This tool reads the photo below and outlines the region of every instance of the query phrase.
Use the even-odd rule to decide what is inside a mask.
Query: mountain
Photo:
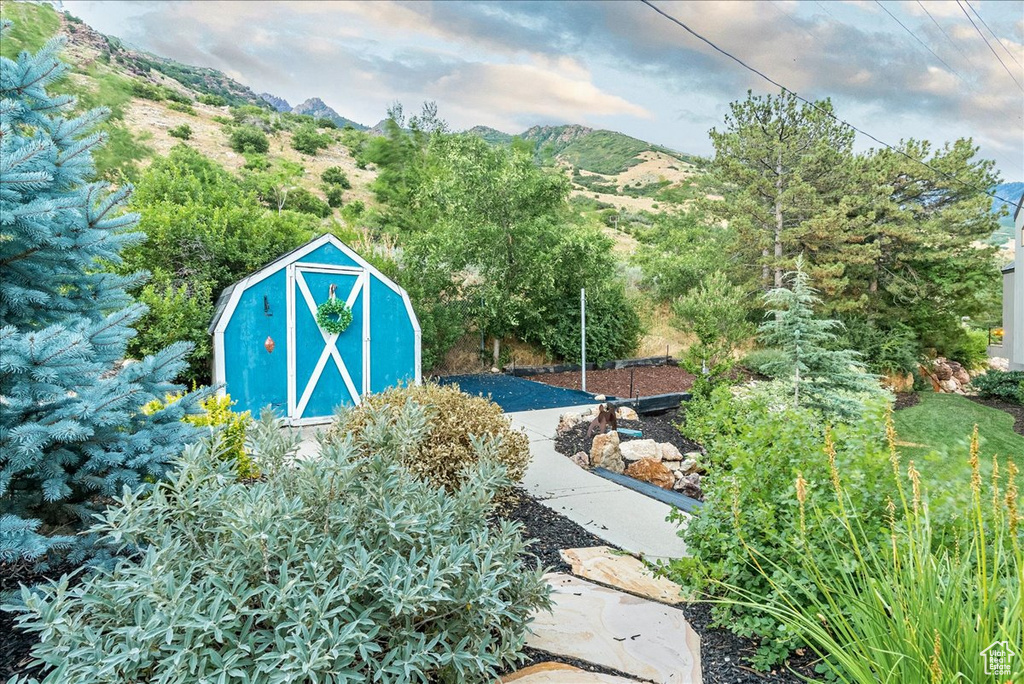
[[[279,112],[291,112],[292,108],[286,100],[273,95],[269,93],[261,93],[260,97],[274,109]]]
[[[990,238],[991,244],[1003,245],[1009,242],[1013,243],[1014,235],[1014,220],[1013,215],[1020,198],[1024,192],[1024,182],[1010,182],[997,185],[992,188],[992,193],[1008,201],[993,199],[992,212],[998,212],[1005,206],[1008,213],[999,219],[1000,228]]]
[[[490,127],[477,125],[467,130],[466,133],[478,136],[482,138],[487,142],[493,145],[502,145],[511,143],[514,136]]]
[[[297,114],[302,114],[333,121],[340,129],[349,126],[358,130],[367,130],[368,127],[346,118],[337,113],[334,109],[327,105],[319,97],[313,97],[293,107],[290,112]]]
[[[509,144],[514,136],[535,143],[539,161],[548,165],[560,161],[582,170],[607,175],[619,174],[645,161],[644,152],[660,153],[688,164],[694,164],[698,161],[696,157],[653,144],[615,131],[595,129],[576,124],[555,126],[534,126],[515,136],[484,126],[475,126],[466,132],[481,137],[491,144]]]

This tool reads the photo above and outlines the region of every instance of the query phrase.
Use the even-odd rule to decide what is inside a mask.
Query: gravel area
[[[587,371],[587,392],[623,398],[671,393],[688,391],[693,386],[694,376],[678,366],[641,366],[629,368]],[[529,376],[530,380],[550,385],[574,389],[581,389],[580,371],[569,372],[544,374]],[[633,378],[633,395],[629,394],[631,373]]]
[[[641,416],[639,421],[625,420],[618,420],[618,427],[643,431],[642,437],[636,438],[619,433],[620,443],[634,439],[653,439],[658,443],[667,442],[673,444],[684,454],[688,452],[702,450],[700,445],[684,437],[674,425],[682,421],[684,409],[680,409],[661,413]],[[570,457],[580,451],[589,453],[592,439],[586,439],[590,421],[575,426],[574,428],[556,436],[555,444],[557,452]]]

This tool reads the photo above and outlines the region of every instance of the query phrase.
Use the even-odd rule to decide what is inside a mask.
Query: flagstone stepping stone
[[[657,577],[637,558],[614,550],[606,546],[560,550],[560,554],[564,561],[570,564],[574,575],[664,603],[673,605],[685,602],[680,586],[664,577]]]
[[[628,679],[612,675],[586,671],[566,664],[554,662],[546,662],[529,667],[506,676],[500,679],[498,684],[509,684],[514,682],[520,684],[636,684],[636,680]]]
[[[658,684],[702,684],[699,637],[677,609],[652,601],[601,586],[567,574],[551,573],[544,577],[552,588],[553,611],[537,613],[525,644],[535,649],[593,663]]]

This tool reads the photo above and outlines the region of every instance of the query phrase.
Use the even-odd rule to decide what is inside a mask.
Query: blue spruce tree
[[[111,192],[104,183],[88,182],[94,175],[91,153],[105,141],[102,134],[89,132],[107,113],[101,110],[65,117],[74,104],[72,96],[48,94],[46,88],[68,70],[57,55],[64,42],[56,38],[34,55],[23,53],[14,61],[0,57],[0,563],[24,560],[42,563],[63,555],[78,562],[88,554],[89,538],[77,535],[107,498],[126,486],[138,488],[162,476],[183,443],[195,437],[194,428],[180,421],[184,414],[196,411],[197,393],[147,416],[140,407],[179,388],[172,381],[185,366],[186,344],[177,344],[138,362],[124,362],[126,346],[146,308],[133,302],[127,291],[145,277],[112,275],[108,265],[119,263],[119,250],[145,236],[132,231],[138,216],[120,211],[131,190],[126,186]],[[9,28],[10,21],[0,25],[0,39]]]

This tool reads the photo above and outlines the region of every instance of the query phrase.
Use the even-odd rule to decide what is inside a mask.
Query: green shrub
[[[481,455],[474,443],[474,438],[495,437],[499,442],[494,457],[506,469],[508,478],[513,482],[521,481],[530,458],[529,443],[526,434],[512,430],[498,405],[486,399],[463,394],[457,386],[427,383],[422,385],[395,388],[367,397],[361,406],[343,411],[328,432],[328,440],[335,441],[350,433],[362,454],[372,454],[377,447],[377,435],[367,428],[379,414],[400,416],[408,404],[420,406],[429,417],[426,437],[413,448],[404,451],[402,461],[413,474],[449,491],[455,491],[467,481],[467,468],[473,470]]]
[[[342,218],[348,223],[353,223],[363,216],[365,209],[365,204],[360,200],[355,200],[345,204],[341,211]]]
[[[167,105],[168,109],[184,113],[193,116],[197,115],[191,104],[172,101]]]
[[[235,413],[231,408],[234,404],[226,393],[224,396],[210,395],[200,403],[203,412],[183,417],[184,421],[198,427],[209,428],[210,436],[217,435],[219,448],[216,453],[218,458],[230,462],[240,478],[255,478],[260,476],[259,468],[246,450],[247,432],[252,421],[250,412]],[[179,393],[165,397],[165,401],[154,400],[144,407],[144,412],[152,413],[180,400],[183,395]]]
[[[192,133],[191,127],[187,124],[182,124],[168,131],[169,135],[183,140],[187,140],[191,139]]]
[[[797,482],[791,492],[798,501],[800,519],[831,526],[835,534],[818,541],[799,533],[788,546],[789,556],[784,563],[758,556],[763,579],[780,589],[779,601],[766,604],[739,586],[729,590],[744,608],[760,611],[798,635],[823,659],[820,668],[833,681],[866,684],[881,682],[1023,682],[1024,670],[1020,656],[1008,660],[1009,670],[996,679],[981,655],[995,642],[1007,642],[1018,655],[1024,642],[1024,561],[1021,553],[1015,464],[1005,463],[1004,481],[994,480],[990,489],[982,487],[976,430],[971,448],[972,482],[953,483],[971,491],[973,504],[961,512],[949,543],[949,530],[935,524],[920,489],[920,476],[911,460],[904,474],[894,450],[892,481],[900,501],[882,521],[849,500],[846,486],[832,486],[832,505],[825,507],[805,500],[811,482]],[[827,572],[832,566],[849,568],[845,573]],[[873,533],[879,524],[887,534]]]
[[[920,348],[915,334],[909,326],[896,322],[889,326],[856,317],[847,317],[842,320],[844,325],[838,333],[835,348],[856,350],[861,353],[868,370],[879,375],[904,374],[913,372],[919,364]]]
[[[227,106],[227,102],[225,98],[219,95],[213,94],[202,94],[197,97],[197,101],[203,104],[220,107]]]
[[[779,367],[784,364],[786,358],[784,353],[779,350],[771,348],[761,348],[752,350],[745,355],[741,363],[743,367],[752,372],[767,378],[774,378],[774,369]]]
[[[282,208],[323,218],[330,216],[332,214],[330,205],[313,194],[309,191],[303,188],[294,188],[289,191]]]
[[[255,153],[266,154],[269,150],[269,141],[266,135],[262,130],[250,125],[244,125],[235,128],[231,133],[230,138],[230,145],[233,150],[238,153]]]
[[[166,99],[163,90],[160,86],[146,82],[137,80],[132,82],[131,87],[131,94],[136,97],[156,101],[160,101]]]
[[[808,550],[823,549],[816,559],[821,576],[839,578],[851,570],[847,559],[836,559],[824,551],[829,542],[837,543],[835,521],[828,514],[838,514],[838,505],[831,495],[830,452],[845,484],[849,501],[856,505],[865,521],[885,520],[887,497],[897,494],[885,485],[890,453],[884,446],[885,412],[880,403],[871,404],[862,419],[852,424],[839,424],[828,434],[817,412],[776,401],[769,393],[745,388],[735,397],[729,387],[720,386],[707,398],[688,404],[683,432],[707,449],[708,476],[702,482],[706,501],[698,514],[686,522],[677,514],[690,557],[670,563],[669,575],[706,597],[719,597],[731,587],[739,587],[762,604],[774,604],[787,592],[802,591],[812,580],[796,571],[791,578],[777,573],[766,578],[757,565],[786,564],[791,561],[791,546],[801,533],[808,539]],[[782,660],[798,643],[795,633],[774,618],[744,604],[715,604],[711,611],[717,623],[742,636],[758,635],[762,641],[754,665],[764,668]],[[801,531],[798,503],[792,486],[799,473],[809,482],[808,500],[821,507],[824,516],[807,520]],[[877,525],[866,525],[870,534],[881,534]]]
[[[531,613],[550,605],[541,570],[525,568],[519,523],[490,524],[494,494],[508,482],[488,453],[494,446],[480,443],[479,467],[467,473],[463,488],[453,494],[414,477],[399,464],[403,454],[421,444],[428,431],[426,413],[411,405],[391,422],[383,412],[373,415],[364,430],[380,448],[356,458],[354,442],[341,439],[323,447],[319,458],[294,460],[297,440],[288,438],[269,414],[253,427],[250,443],[264,478],[247,484],[217,458],[219,440],[187,447],[175,472],[145,497],[126,492],[94,528],[111,544],[142,551],[109,568],[99,570],[72,588],[67,577],[34,593],[24,589],[18,622],[41,637],[32,654],[50,669],[45,684],[244,682],[446,682],[493,682],[499,670],[518,662]]]
[[[344,189],[351,189],[351,183],[345,171],[339,167],[334,166],[325,169],[321,175],[321,179],[323,183],[331,185],[337,185]]]
[[[1024,381],[1024,371],[1006,371],[990,370],[985,373],[974,377],[971,382],[972,386],[978,390],[980,396],[987,398],[992,398],[1014,403],[1024,404],[1024,389],[1022,385]]]
[[[191,105],[192,101],[190,97],[176,90],[164,86],[160,86],[164,99],[169,100],[173,103],[184,105]]]
[[[338,127],[335,121],[331,119],[327,118],[316,118],[315,123],[316,127],[326,129],[337,129]]]
[[[318,133],[316,127],[312,125],[304,125],[296,129],[293,135],[292,142],[292,147],[296,150],[308,155],[315,156],[320,149],[328,148],[332,140],[331,136],[327,134]]]
[[[962,364],[965,368],[972,369],[984,368],[988,361],[988,330],[969,328],[961,328],[958,335],[954,336],[943,348],[939,349],[946,357]]]
[[[343,204],[343,198],[344,192],[341,186],[335,185],[324,185],[322,188],[326,196],[328,205],[333,208],[340,208]]]

